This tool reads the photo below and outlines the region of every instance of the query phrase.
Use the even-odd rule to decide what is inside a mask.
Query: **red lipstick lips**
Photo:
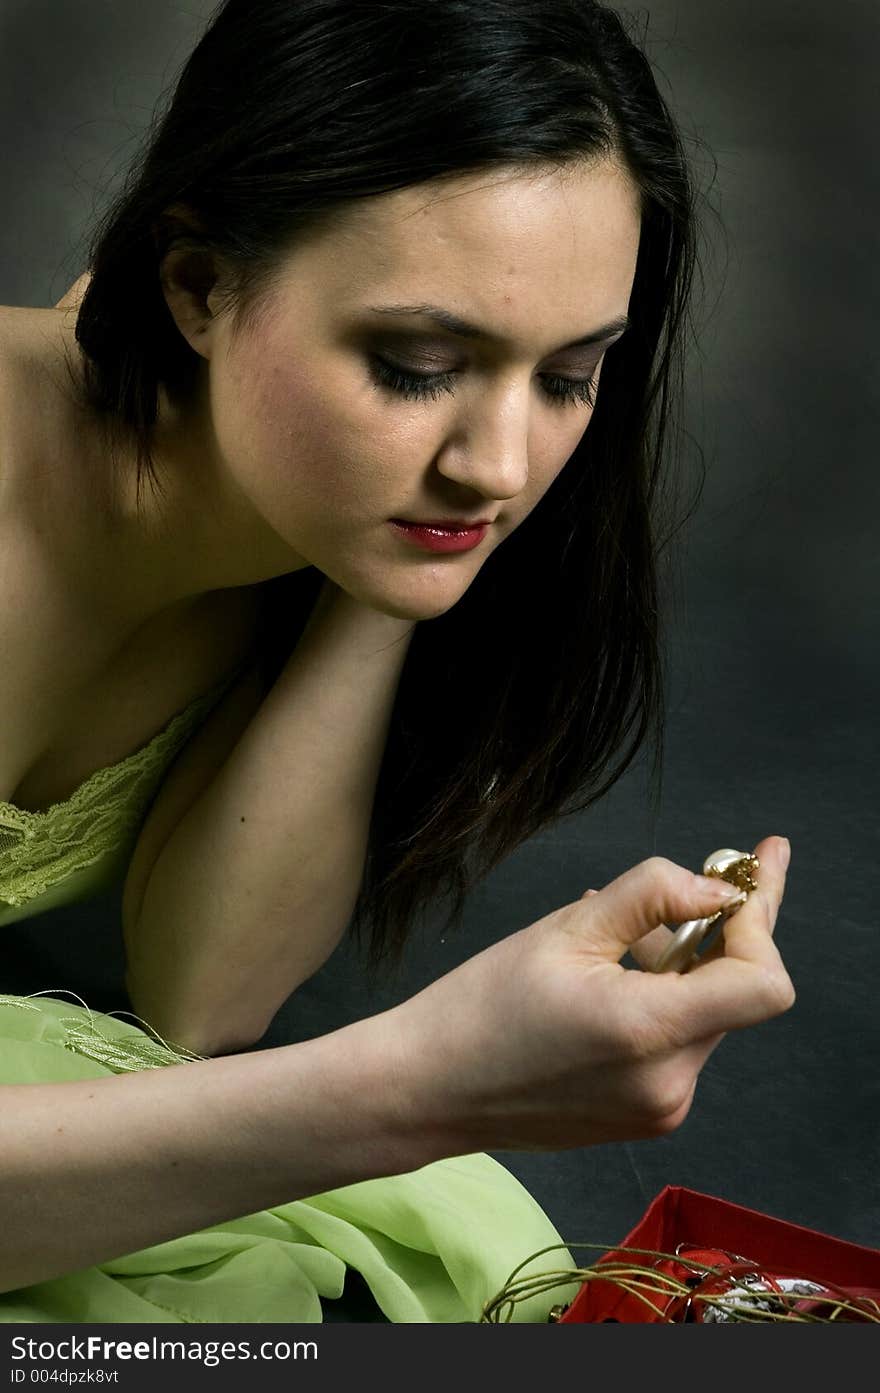
[[[488,521],[475,524],[455,521],[421,522],[415,523],[400,519],[392,519],[390,524],[399,535],[412,544],[433,552],[458,552],[472,549],[482,540],[489,526]]]

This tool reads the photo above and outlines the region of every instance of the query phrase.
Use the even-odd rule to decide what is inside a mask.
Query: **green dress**
[[[341,1296],[347,1264],[362,1275],[381,1311],[391,1322],[474,1322],[525,1257],[562,1240],[542,1209],[512,1173],[483,1153],[438,1161],[412,1173],[362,1182],[238,1218],[60,1277],[0,1295],[0,1322],[164,1322],[321,1322],[322,1300]],[[227,687],[229,677],[183,711],[138,752],[89,778],[68,800],[38,813],[0,802],[0,928],[55,906],[86,898],[123,875],[148,808],[172,760]],[[79,998],[68,1000],[56,987],[29,997],[0,995],[0,1084],[63,1082],[180,1063],[187,1058],[127,1019],[90,1010]],[[512,1312],[515,1321],[544,1322],[553,1304],[573,1298],[577,1283],[519,1303]],[[561,1247],[528,1265],[528,1274],[574,1267],[570,1254]]]

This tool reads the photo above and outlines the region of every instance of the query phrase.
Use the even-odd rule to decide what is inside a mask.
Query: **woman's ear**
[[[197,219],[187,210],[173,208],[166,213],[153,232],[160,255],[159,278],[165,300],[179,330],[193,350],[206,359],[211,357],[217,316],[222,306],[220,288],[225,282],[226,272],[222,258],[201,237],[202,229]]]

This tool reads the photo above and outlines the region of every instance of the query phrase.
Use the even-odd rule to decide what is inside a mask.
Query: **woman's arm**
[[[386,1016],[381,1014],[310,1042],[221,1059],[163,1067],[90,1081],[0,1086],[0,1211],[4,1220],[0,1253],[0,1293],[82,1269],[226,1220],[358,1181],[412,1170],[436,1158],[419,1138],[414,1116],[404,1116],[395,1105],[398,1062]]]
[[[88,1082],[0,1087],[0,1211],[3,1215],[0,1290],[10,1290],[122,1255],[211,1224],[362,1180],[405,1173],[442,1158],[485,1150],[549,1150],[665,1135],[683,1122],[692,1103],[700,1070],[726,1031],[767,1021],[792,1006],[794,991],[772,937],[785,883],[784,843],[773,837],[758,844],[759,887],[724,925],[722,940],[686,975],[622,969],[619,961],[627,951],[650,967],[672,936],[661,924],[715,913],[731,887],[704,879],[660,857],[641,863],[596,894],[564,906],[482,952],[395,1008],[317,1039],[231,1058],[184,1064]]]
[[[350,921],[362,878],[374,796],[394,697],[415,623],[367,609],[327,581],[293,654],[228,758],[175,826],[146,874],[141,864],[123,899],[123,929],[127,955],[127,987],[135,1011],[170,1041],[208,1055],[250,1046],[262,1036],[284,1000],[330,956]]]

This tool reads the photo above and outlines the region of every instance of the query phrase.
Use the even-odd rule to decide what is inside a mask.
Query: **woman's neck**
[[[15,312],[11,351],[19,357],[19,370],[27,381],[26,410],[18,425],[30,437],[15,465],[16,526],[29,529],[69,585],[83,589],[83,599],[122,631],[132,632],[161,615],[193,608],[216,590],[249,586],[300,568],[290,550],[273,536],[243,498],[234,498],[217,463],[210,438],[206,379],[190,408],[173,407],[163,390],[151,452],[162,487],[158,494],[145,478],[138,500],[135,446],[121,441],[111,450],[106,430],[82,396],[81,351],[75,339],[75,310],[29,309]],[[4,353],[10,336],[3,334]]]

